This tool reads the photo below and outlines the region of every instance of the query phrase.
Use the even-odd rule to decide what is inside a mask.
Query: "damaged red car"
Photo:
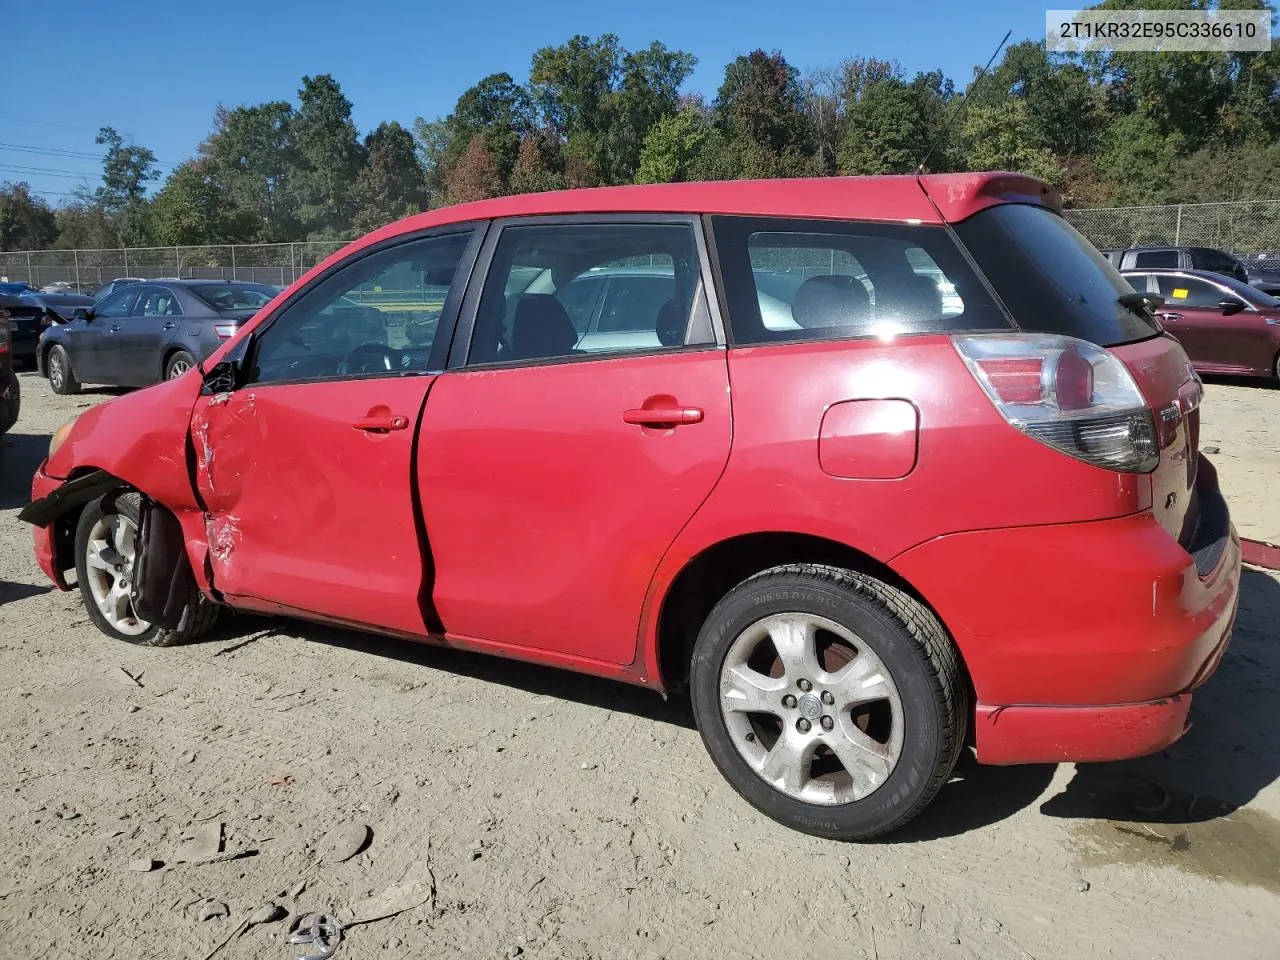
[[[614,187],[512,197],[440,209],[391,224],[346,247],[278,296],[189,374],[92,408],[56,433],[26,509],[40,566],[61,589],[77,584],[92,622],[110,638],[151,645],[179,643],[207,630],[222,608],[293,616],[562,667],[666,691],[687,690],[710,758],[744,799],[783,824],[824,837],[867,839],[902,826],[935,798],[967,744],[985,764],[1113,760],[1160,750],[1184,733],[1192,691],[1212,673],[1229,641],[1237,605],[1241,550],[1211,464],[1198,452],[1200,382],[1147,303],[1061,216],[1057,194],[1039,181],[1007,173]]]

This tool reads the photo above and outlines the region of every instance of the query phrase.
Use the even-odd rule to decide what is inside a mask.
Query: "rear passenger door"
[[[479,261],[485,278],[469,287],[448,371],[437,380],[426,404],[417,466],[427,533],[435,565],[434,604],[448,636],[520,646],[563,661],[584,660],[620,665],[633,662],[644,596],[661,557],[716,484],[729,456],[731,425],[725,343],[713,305],[699,223],[694,217],[615,217],[506,220],[490,231]],[[590,270],[651,259],[669,273],[669,297],[618,297],[607,323],[616,334],[583,332],[571,314]],[[537,275],[533,293],[514,278]],[[600,307],[591,312],[598,331]]]
[[[171,330],[182,321],[174,292],[158,286],[141,286],[138,290],[132,314],[121,322],[121,330],[117,337],[120,373],[129,383],[141,385],[157,382],[162,378],[162,346]]]

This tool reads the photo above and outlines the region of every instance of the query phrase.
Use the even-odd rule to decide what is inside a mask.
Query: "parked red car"
[[[1159,750],[1184,733],[1192,691],[1211,674],[1228,643],[1236,607],[1241,552],[1212,468],[1197,452],[1200,385],[1185,356],[1119,274],[1060,216],[1058,196],[1041,182],[1007,173],[623,187],[512,197],[433,211],[385,227],[342,250],[273,300],[197,371],[90,409],[55,435],[26,512],[41,567],[60,588],[73,568],[92,621],[108,636],[153,646],[179,642],[207,629],[220,607],[284,614],[549,664],[669,691],[687,686],[707,750],[734,788],[764,813],[803,832],[867,839],[900,826],[931,802],[969,741],[983,763],[1114,760]]]
[[[1251,285],[1209,271],[1169,270],[1126,271],[1122,274],[1136,290],[1162,299],[1155,312],[1165,329],[1180,342],[1197,370],[1209,373],[1245,375],[1280,379],[1280,301]]]

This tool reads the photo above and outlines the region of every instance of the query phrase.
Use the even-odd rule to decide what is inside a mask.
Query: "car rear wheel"
[[[54,392],[61,395],[71,395],[80,393],[80,384],[74,374],[69,356],[64,347],[56,345],[51,348],[46,361],[46,368],[50,385]]]
[[[92,622],[107,636],[138,645],[155,647],[175,645],[192,640],[211,629],[220,610],[193,588],[177,629],[167,629],[140,619],[134,610],[130,587],[140,548],[139,537],[141,502],[137,492],[107,494],[89,504],[81,514],[76,533],[76,560],[77,578],[85,607]]]
[[[691,666],[691,691],[696,721],[712,760],[741,796],[766,815],[801,832],[843,840],[864,840],[898,829],[928,805],[951,774],[963,743],[966,726],[966,693],[955,648],[934,615],[907,593],[866,575],[832,567],[806,564],[775,567],[740,583],[717,604],[699,632]]]
[[[196,365],[196,360],[194,356],[185,350],[179,350],[172,354],[167,362],[165,370],[165,379],[170,380],[182,376]]]

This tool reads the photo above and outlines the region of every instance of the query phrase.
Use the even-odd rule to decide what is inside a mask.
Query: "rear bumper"
[[[1147,513],[1108,521],[974,532],[942,537],[904,553],[891,566],[923,593],[950,630],[964,658],[977,695],[975,724],[978,758],[986,763],[1114,760],[1142,755],[1165,747],[1184,733],[1191,692],[1213,673],[1229,641],[1238,603],[1241,546],[1224,508],[1220,544],[1209,568],[1203,552],[1188,553]]]
[[[31,527],[33,534],[35,559],[43,572],[59,589],[64,591],[69,589],[62,571],[62,558],[57,557],[54,524],[45,527],[35,526]],[[45,464],[42,462],[33,477],[32,486],[32,500],[38,500],[52,493],[64,481],[51,477],[45,473]]]

